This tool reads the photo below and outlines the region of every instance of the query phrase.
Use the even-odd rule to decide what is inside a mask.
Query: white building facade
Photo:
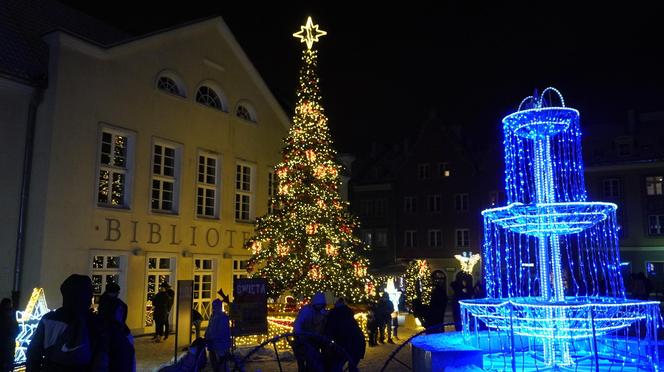
[[[90,274],[98,296],[108,282],[115,281],[121,286],[121,297],[129,305],[128,325],[136,335],[153,331],[151,299],[161,282],[168,282],[175,288],[178,279],[194,280],[194,307],[206,317],[219,288],[232,293],[232,278],[246,276],[246,261],[251,255],[242,245],[253,232],[253,220],[267,212],[269,196],[276,186],[272,168],[280,159],[282,142],[290,122],[220,17],[109,45],[101,45],[60,30],[43,36],[49,50],[47,82],[40,87],[3,77],[0,86],[3,128],[2,146],[5,177],[2,185],[2,255],[6,258],[0,266],[0,293],[10,295],[17,276],[21,304],[25,304],[33,287],[43,287],[50,307],[60,306],[59,285],[70,273]],[[30,101],[36,104],[34,142],[29,170],[28,202],[24,207],[24,243],[18,244],[21,189]],[[16,252],[22,252],[23,260],[16,260]]]

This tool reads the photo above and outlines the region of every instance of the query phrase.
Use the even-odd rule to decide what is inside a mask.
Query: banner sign
[[[268,332],[267,315],[267,284],[265,279],[259,278],[239,278],[234,280],[234,290],[233,295],[234,299],[231,308],[231,318],[234,322],[233,332],[233,336],[239,336],[260,334],[264,334]]]

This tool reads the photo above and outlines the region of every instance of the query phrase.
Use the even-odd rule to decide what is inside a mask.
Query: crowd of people
[[[340,372],[344,370],[344,365],[348,362],[348,372],[358,371],[357,366],[360,360],[364,358],[365,352],[365,339],[364,334],[355,318],[353,312],[346,303],[344,298],[339,298],[329,312],[326,308],[326,301],[324,293],[316,293],[309,304],[302,307],[298,313],[294,322],[293,329],[295,336],[292,343],[292,347],[296,358],[299,372],[321,371],[332,372]]]
[[[91,308],[93,292],[90,276],[73,274],[61,284],[62,307],[45,315],[39,323],[27,352],[26,371],[136,371],[136,359],[132,334],[126,324],[128,306],[119,298],[120,288],[116,283],[107,283],[106,290],[99,299],[96,311]],[[368,341],[344,298],[338,298],[329,312],[324,293],[316,293],[309,303],[299,310],[293,325],[294,336],[291,343],[299,371],[341,371],[347,362],[349,371],[357,371],[357,364],[364,358],[366,344],[373,347],[398,340],[398,313],[406,309],[403,300],[396,310],[387,292],[370,304],[367,319]],[[220,298],[212,301],[212,311],[204,336],[200,338],[202,315],[192,308],[192,323],[196,336],[187,353],[174,364],[159,370],[163,372],[200,371],[209,361],[215,371],[228,371],[232,359],[230,319],[223,309],[224,301],[230,306],[229,296],[219,290]],[[441,331],[449,299],[444,281],[434,282],[429,303],[425,305],[420,298],[415,298],[410,305],[410,311],[421,320],[425,328],[431,328],[434,332]],[[0,360],[1,372],[11,371],[13,366],[15,339],[19,329],[10,299],[3,299],[0,305]],[[169,315],[175,300],[175,294],[167,283],[162,283],[152,300],[155,327],[154,342],[160,342],[167,339],[169,334]],[[455,295],[451,300],[454,323],[457,330],[461,328],[459,300],[484,296],[480,282],[473,286],[471,276],[460,272],[450,286]]]
[[[126,323],[128,307],[119,297],[120,287],[115,283],[109,283],[98,300],[96,310],[92,307],[93,287],[90,276],[73,274],[61,284],[62,306],[44,315],[38,323],[26,352],[26,372],[72,371],[129,372],[136,371],[136,358],[133,337]],[[230,320],[223,311],[222,301],[218,299],[212,302],[212,313],[203,339],[199,337],[201,315],[192,310],[192,325],[196,327],[196,339],[188,349],[187,353],[174,364],[161,371],[181,372],[198,371],[207,364],[207,353],[214,371],[229,371],[228,363],[231,347]],[[15,340],[19,332],[19,327],[11,300],[5,298],[0,303],[0,372],[14,371]],[[168,338],[169,331],[168,320],[175,296],[168,283],[160,285],[159,292],[153,298],[155,329],[154,340],[158,342]],[[228,297],[221,292],[222,297],[228,302]]]

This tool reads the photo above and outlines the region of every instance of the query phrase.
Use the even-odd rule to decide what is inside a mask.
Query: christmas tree
[[[270,296],[275,297],[287,291],[296,296],[311,297],[316,291],[329,291],[353,301],[363,301],[366,297],[366,288],[371,279],[367,274],[368,260],[363,256],[367,248],[352,233],[358,226],[358,220],[349,214],[347,203],[342,200],[339,191],[341,166],[336,162],[333,147],[319,93],[319,81],[316,70],[317,52],[312,47],[319,37],[327,34],[314,25],[310,16],[306,24],[294,35],[308,46],[303,52],[295,112],[283,152],[283,161],[274,168],[279,184],[273,204],[275,210],[257,221],[255,236],[247,242],[248,248],[252,250],[253,256],[249,264],[253,276],[266,278]]]

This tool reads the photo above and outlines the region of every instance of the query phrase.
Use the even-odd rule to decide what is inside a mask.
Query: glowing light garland
[[[487,299],[461,300],[464,333],[469,340],[473,330],[479,345],[481,337],[498,337],[498,353],[511,359],[510,366],[514,369],[520,355],[535,355],[536,368],[573,366],[588,363],[597,368],[613,363],[656,371],[659,357],[656,342],[660,318],[658,301],[627,300],[620,267],[615,203],[588,202],[584,182],[579,111],[566,107],[560,91],[548,87],[542,94],[528,97],[521,102],[518,111],[503,118],[505,157],[505,184],[508,206],[483,210],[484,226],[483,256]],[[639,347],[630,347],[626,340],[634,336]],[[478,332],[481,322],[489,331]],[[611,345],[612,350],[606,352],[605,345]],[[500,358],[490,358],[492,364]],[[559,105],[551,103],[556,98]]]
[[[475,266],[480,260],[481,256],[478,254],[471,254],[468,252],[463,252],[463,255],[455,255],[454,258],[458,260],[461,266],[461,270],[467,274],[471,274]]]
[[[14,360],[15,365],[23,365],[26,361],[26,354],[27,348],[30,342],[42,316],[49,312],[45,298],[44,292],[42,288],[34,288],[25,310],[16,312],[16,318],[19,325],[19,333],[16,339],[16,346]]]

